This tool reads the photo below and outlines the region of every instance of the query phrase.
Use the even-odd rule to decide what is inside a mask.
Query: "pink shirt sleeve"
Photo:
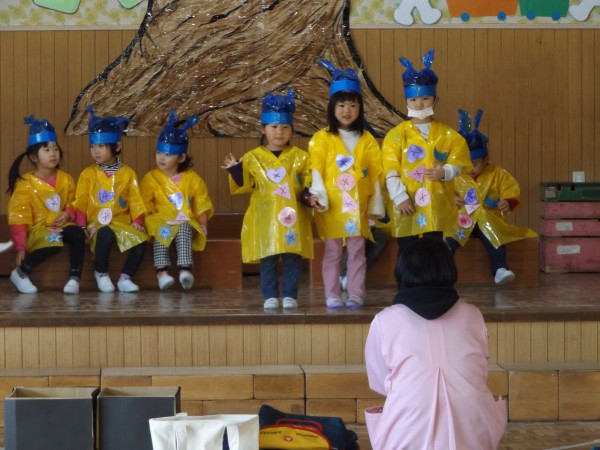
[[[27,225],[24,224],[20,225],[11,225],[10,230],[11,238],[14,244],[14,249],[17,251],[22,251],[26,250]]]
[[[372,321],[365,345],[365,357],[366,369],[370,388],[374,391],[382,395],[387,396],[387,391],[385,385],[385,381],[388,374],[389,370],[386,364],[383,352],[382,339],[382,333],[377,315]]]

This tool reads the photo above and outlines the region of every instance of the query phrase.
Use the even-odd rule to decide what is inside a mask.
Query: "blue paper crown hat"
[[[97,144],[111,144],[120,142],[123,131],[131,120],[126,118],[114,117],[109,117],[103,118],[95,115],[92,106],[88,106],[86,109],[91,116],[88,124],[89,140],[90,145]]]
[[[347,68],[342,70],[335,67],[330,61],[323,59],[319,59],[318,64],[328,69],[328,70],[332,76],[329,92],[330,96],[341,91],[348,91],[355,92],[362,96],[362,91],[359,78],[356,72],[352,68]]]
[[[434,50],[430,49],[422,58],[425,68],[420,71],[416,71],[410,61],[402,57],[399,59],[402,65],[407,67],[402,76],[405,95],[407,99],[412,98],[430,96],[436,96],[436,86],[438,82],[438,78],[434,71],[429,68],[433,64]]]
[[[263,100],[262,105],[261,124],[265,125],[270,124],[282,124],[293,125],[293,115],[296,109],[294,101],[294,90],[288,87],[287,95],[277,95],[270,93]]]
[[[24,124],[29,125],[28,146],[40,143],[47,142],[57,142],[57,139],[54,126],[46,119],[36,119],[32,113],[30,116],[24,118]]]
[[[163,128],[158,138],[157,149],[159,152],[171,155],[180,155],[187,152],[189,141],[187,130],[197,123],[199,120],[199,116],[193,116],[186,120],[180,128],[175,126],[176,119],[176,115],[174,111],[170,110],[168,122]]]
[[[473,123],[470,115],[466,110],[459,109],[458,113],[459,117],[459,133],[466,139],[470,152],[471,161],[484,158],[488,153],[487,142],[488,144],[488,137],[478,131],[478,127],[484,110],[478,110]]]

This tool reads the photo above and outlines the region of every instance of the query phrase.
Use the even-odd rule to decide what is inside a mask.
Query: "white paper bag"
[[[259,450],[259,426],[258,415],[223,415],[191,416],[181,415],[151,419],[149,421],[153,450],[222,450],[224,437],[226,429],[230,450]]]

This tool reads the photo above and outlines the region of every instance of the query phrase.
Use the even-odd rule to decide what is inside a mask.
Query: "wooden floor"
[[[17,294],[7,278],[0,278],[0,327],[50,327],[132,325],[189,325],[280,324],[368,324],[376,313],[389,304],[394,294],[394,288],[370,290],[363,309],[330,311],[325,308],[322,289],[300,288],[298,311],[263,311],[257,276],[245,277],[243,290],[212,290],[199,288],[186,293],[178,289],[165,293],[156,290],[132,294],[85,292],[75,296],[67,296],[58,291],[43,292],[36,295]],[[542,275],[539,288],[500,288],[492,285],[484,287],[458,286],[460,296],[480,308],[487,322],[580,321],[600,321],[600,274],[562,274]],[[510,423],[499,449],[591,448],[600,438],[600,421],[584,422],[517,422]],[[365,425],[352,425],[360,436],[363,450],[370,450]]]

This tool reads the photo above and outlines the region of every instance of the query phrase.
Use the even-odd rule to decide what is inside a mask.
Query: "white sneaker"
[[[191,271],[187,270],[181,270],[179,276],[179,280],[183,288],[187,290],[191,289],[194,283],[194,277]]]
[[[139,286],[134,283],[131,279],[127,278],[121,278],[117,283],[117,287],[120,293],[121,292],[128,293],[137,292],[140,290]]]
[[[80,286],[78,281],[74,279],[70,279],[65,285],[62,291],[66,294],[78,294],[79,292]]]
[[[166,290],[173,286],[175,282],[175,279],[167,273],[166,272],[161,275],[158,276],[158,282],[160,290]]]
[[[496,271],[495,278],[495,284],[498,285],[502,285],[510,283],[515,280],[515,274],[511,271],[505,268],[501,268]]]
[[[0,253],[1,253],[9,249],[13,246],[13,242],[12,241],[8,241],[6,242],[0,243]]]
[[[345,303],[345,306],[349,308],[359,308],[363,306],[364,305],[364,301],[363,300],[360,296],[356,295],[350,295]]]
[[[94,275],[96,280],[99,291],[104,292],[114,292],[115,288],[112,282],[108,273],[100,273],[94,270]]]
[[[326,304],[327,308],[336,309],[340,308],[344,308],[346,305],[344,301],[339,298],[329,298],[326,300]]]
[[[269,298],[264,301],[264,309],[276,309],[279,307],[279,303],[277,298]]]
[[[11,273],[10,280],[15,286],[20,293],[26,294],[30,294],[37,293],[37,289],[35,285],[31,281],[27,275],[23,278],[19,275],[16,267]]]
[[[340,282],[340,286],[342,291],[346,291],[347,289],[347,276],[340,276],[339,278]]]
[[[284,309],[294,309],[298,307],[297,301],[293,298],[289,297],[284,297],[282,300],[282,305]]]

